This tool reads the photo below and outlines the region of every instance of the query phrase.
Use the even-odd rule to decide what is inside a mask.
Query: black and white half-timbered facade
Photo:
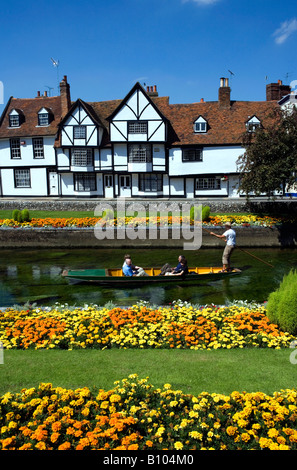
[[[155,86],[144,88],[137,82],[124,99],[98,102],[84,102],[81,98],[71,103],[69,86],[66,75],[60,84],[60,96],[51,97],[38,93],[34,99],[10,98],[0,119],[0,197],[87,197],[108,198],[123,197],[128,198],[163,197],[170,198],[221,197],[239,197],[239,177],[236,162],[244,150],[241,144],[244,131],[254,132],[258,126],[265,126],[269,122],[271,110],[279,105],[279,101],[290,94],[290,88],[280,83],[267,85],[265,101],[231,101],[228,79],[221,79],[217,101],[208,102],[201,100],[192,104],[169,104],[169,97],[159,97]]]

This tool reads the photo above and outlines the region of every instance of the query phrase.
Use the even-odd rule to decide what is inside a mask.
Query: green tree
[[[277,191],[284,192],[285,186],[293,184],[296,180],[297,144],[297,109],[295,108],[290,113],[282,111],[280,108],[275,110],[274,114],[270,117],[268,126],[258,128],[254,133],[247,130],[243,137],[243,145],[245,152],[237,161],[238,168],[241,174],[240,190],[244,192],[247,196],[252,192],[256,195],[265,194],[270,197]]]

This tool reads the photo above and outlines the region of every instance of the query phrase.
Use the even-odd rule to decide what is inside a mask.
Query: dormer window
[[[14,110],[11,111],[9,115],[9,127],[19,127],[21,123],[20,115],[18,111],[14,109]]]
[[[45,108],[42,108],[38,113],[38,126],[47,126],[50,124],[50,120],[51,114],[49,110]]]
[[[259,128],[261,127],[261,123],[259,119],[255,116],[252,116],[246,123],[246,128],[248,132],[254,132]]]
[[[207,131],[207,121],[201,116],[199,116],[197,120],[194,123],[194,132],[197,133],[206,133]]]

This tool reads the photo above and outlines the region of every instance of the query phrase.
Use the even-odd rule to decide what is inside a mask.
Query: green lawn
[[[44,210],[30,210],[29,208],[30,218],[68,218],[73,217],[77,218],[88,217],[94,217],[94,211],[56,211],[52,210],[48,211]],[[0,219],[11,218],[12,218],[12,210],[0,210]]]
[[[67,388],[76,388],[86,386],[92,389],[97,388],[109,389],[113,388],[114,381],[122,379],[135,372],[141,378],[149,377],[149,382],[156,387],[161,387],[166,383],[170,383],[174,389],[179,389],[186,393],[197,394],[203,391],[228,394],[235,390],[251,392],[260,391],[270,394],[285,388],[295,388],[297,383],[297,365],[290,364],[290,349],[277,350],[269,349],[245,349],[200,351],[186,350],[122,350],[114,349],[110,350],[75,350],[71,351],[53,350],[26,351],[14,350],[4,350],[4,363],[0,365],[0,395],[9,391],[17,392],[24,388],[34,387],[43,382]]]

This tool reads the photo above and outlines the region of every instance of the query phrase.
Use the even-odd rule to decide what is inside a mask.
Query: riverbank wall
[[[137,198],[138,199],[129,198],[125,199],[125,204],[128,206],[133,203],[140,203],[144,206],[146,210],[153,210],[158,207],[160,203],[176,203],[180,206],[185,203],[196,204],[200,204],[210,207],[211,212],[218,213],[236,213],[240,212],[259,213],[267,213],[271,215],[280,215],[284,214],[288,215],[297,215],[297,198],[292,199],[288,198],[279,198],[272,200],[265,198],[251,198],[249,201],[244,198],[220,198],[197,198],[193,199],[177,198],[167,198],[155,199],[147,198],[143,199]],[[20,209],[56,211],[94,211],[99,204],[107,204],[115,210],[119,201],[123,200],[120,198],[111,199],[87,198],[80,199],[76,198],[46,197],[48,198],[0,198],[0,210],[9,210]]]
[[[165,238],[161,238],[160,230],[156,232],[156,238],[152,239],[149,229],[146,230],[146,236],[141,239],[139,238],[131,239],[131,232],[122,229],[119,233],[115,228],[113,233],[100,234],[103,239],[96,238],[94,228],[2,228],[0,231],[0,245],[2,249],[41,248],[96,248],[100,249],[109,248],[158,248],[197,249],[201,246],[197,234],[188,239],[189,233],[185,237],[181,228],[179,232],[179,238],[177,231],[171,228],[168,229],[168,233]],[[256,248],[262,247],[291,248],[297,247],[297,227],[290,226],[268,227],[249,226],[251,227],[234,227],[237,235],[237,244],[239,247]],[[217,238],[202,230],[201,248],[222,248],[224,245],[224,241]],[[207,227],[207,229],[221,235],[225,229],[222,227]],[[138,237],[137,231],[134,231],[132,237]],[[192,248],[185,248],[186,244],[192,245]]]

